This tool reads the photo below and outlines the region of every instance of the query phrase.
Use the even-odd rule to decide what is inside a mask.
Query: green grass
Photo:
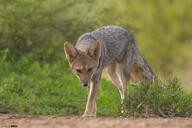
[[[87,98],[87,89],[82,87],[79,82],[77,78],[72,74],[70,69],[69,69],[67,61],[62,59],[52,64],[42,63],[36,62],[32,62],[29,57],[22,57],[22,59],[18,61],[14,61],[5,56],[0,58],[0,109],[9,109],[16,112],[23,114],[46,115],[81,115],[84,111]],[[126,112],[126,116],[158,116],[169,117],[175,116],[190,117],[192,114],[192,94],[186,92],[182,90],[180,86],[180,82],[176,79],[166,81],[158,80],[151,84],[147,84],[142,82],[129,85],[129,94],[127,97],[125,106]],[[120,95],[118,89],[110,82],[102,78],[101,85],[99,95],[97,101],[97,116],[120,116]]]
[[[42,64],[42,65],[37,62],[31,62],[29,58],[23,57],[20,61],[16,62],[6,62],[0,63],[1,68],[0,69],[0,108],[9,109],[16,111],[20,113],[28,114],[51,115],[67,115],[74,114],[81,115],[84,111],[87,98],[87,89],[82,87],[79,82],[77,78],[73,75],[68,67],[67,61],[61,60],[52,65],[48,64]],[[120,102],[120,98],[118,90],[109,82],[103,79],[100,84],[102,84],[98,98],[98,115],[105,116],[115,116],[117,115]]]

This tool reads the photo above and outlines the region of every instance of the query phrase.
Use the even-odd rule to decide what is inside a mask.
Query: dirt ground
[[[192,118],[111,118],[107,117],[87,118],[82,118],[78,116],[57,117],[23,117],[16,115],[4,114],[0,114],[0,128],[192,128]]]

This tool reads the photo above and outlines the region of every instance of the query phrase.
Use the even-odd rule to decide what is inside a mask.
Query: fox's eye
[[[80,73],[81,73],[81,70],[80,69],[76,69],[77,72]]]
[[[92,70],[92,68],[90,68],[89,67],[88,72],[91,72]]]

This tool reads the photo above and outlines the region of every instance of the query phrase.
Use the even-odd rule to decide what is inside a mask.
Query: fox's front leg
[[[102,76],[98,75],[100,76],[96,76],[96,78],[94,78],[91,82],[90,87],[88,87],[88,100],[87,102],[85,111],[82,117],[95,117],[96,115],[96,101],[99,89],[100,81],[100,77]]]

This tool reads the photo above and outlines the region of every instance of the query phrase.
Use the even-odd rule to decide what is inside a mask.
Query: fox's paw
[[[127,114],[126,108],[124,104],[121,104],[121,117],[126,117],[126,112]]]

